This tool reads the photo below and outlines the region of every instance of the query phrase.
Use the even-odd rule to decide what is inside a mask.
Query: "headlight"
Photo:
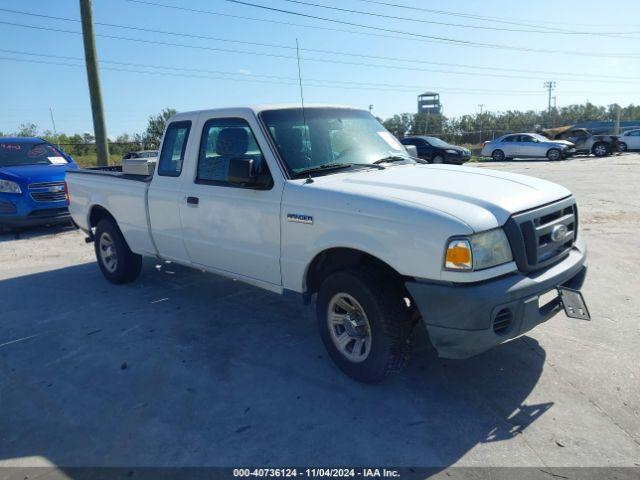
[[[445,152],[447,153],[456,155],[460,153],[456,150],[450,149],[446,149]]]
[[[0,180],[0,192],[7,193],[22,193],[20,186],[16,183],[11,181],[5,180]]]
[[[500,228],[477,234],[464,238],[451,240],[447,247],[444,265],[447,270],[481,270],[510,262],[513,258],[509,243],[505,234],[501,228]]]

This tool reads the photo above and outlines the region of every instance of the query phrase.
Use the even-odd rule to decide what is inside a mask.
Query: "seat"
[[[241,157],[245,155],[247,151],[249,140],[248,132],[245,128],[237,127],[228,127],[221,130],[218,134],[216,142],[216,157],[205,157],[200,163],[198,167],[198,179],[220,181],[227,181],[229,164],[231,159]]]

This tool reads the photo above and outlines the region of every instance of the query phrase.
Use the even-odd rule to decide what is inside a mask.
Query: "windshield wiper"
[[[413,161],[415,160],[411,157],[404,156],[400,155],[389,155],[391,156],[384,157],[380,159],[373,162],[373,164],[389,163],[403,161],[411,160]]]
[[[327,171],[351,168],[355,166],[369,167],[370,168],[384,169],[384,167],[380,165],[365,163],[352,163],[330,162],[302,170],[294,174],[294,176],[297,177],[304,175],[321,171]]]

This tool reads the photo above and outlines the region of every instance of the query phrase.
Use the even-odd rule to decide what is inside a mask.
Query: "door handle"
[[[188,196],[186,199],[187,204],[194,205],[198,205],[199,203],[199,199],[198,197]]]

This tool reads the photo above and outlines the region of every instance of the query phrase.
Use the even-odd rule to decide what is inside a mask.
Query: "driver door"
[[[261,135],[258,140],[254,132],[260,131],[254,118],[231,117],[219,118],[205,118],[200,118],[201,128],[193,134],[200,136],[198,153],[187,181],[184,185],[184,198],[181,205],[181,214],[185,246],[191,261],[195,264],[220,273],[260,283],[265,288],[281,286],[280,259],[280,201],[285,180],[279,175],[272,176],[270,171],[277,171],[275,159],[267,157],[263,152],[271,153]],[[238,186],[229,182],[229,163],[234,158],[252,159],[261,186]]]

